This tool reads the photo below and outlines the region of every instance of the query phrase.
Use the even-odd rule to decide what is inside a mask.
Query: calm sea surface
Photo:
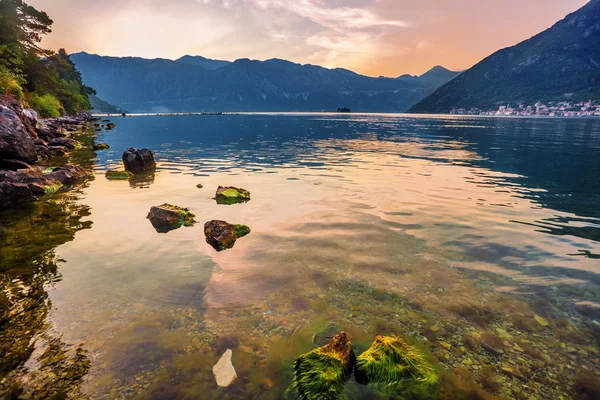
[[[348,333],[358,353],[369,346],[377,334],[399,334],[421,347],[446,372],[447,399],[462,386],[512,398],[537,399],[573,397],[572,381],[582,370],[598,376],[600,317],[600,120],[433,117],[374,115],[244,115],[112,118],[116,129],[100,133],[97,142],[107,142],[112,149],[97,153],[94,180],[81,190],[74,204],[86,207],[83,229],[53,251],[59,271],[46,286],[52,308],[48,316],[53,329],[67,344],[83,344],[92,363],[82,389],[89,398],[268,399],[295,398],[291,387],[295,357],[314,348],[313,335],[333,323]],[[121,154],[129,147],[146,147],[154,151],[158,166],[155,178],[139,182],[109,181],[104,176],[105,170],[121,168]],[[167,202],[190,208],[199,223],[164,234],[157,233],[145,217],[151,206]],[[215,219],[249,225],[253,233],[237,241],[234,248],[217,254],[204,240],[203,223]],[[211,369],[226,349],[231,349],[238,378],[229,388],[217,388]],[[213,198],[218,185],[243,187],[251,192],[252,200],[242,205],[217,205]],[[346,394],[352,399],[396,398],[349,381]]]

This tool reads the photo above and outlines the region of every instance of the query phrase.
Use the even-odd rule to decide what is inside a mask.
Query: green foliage
[[[39,48],[39,43],[44,35],[51,32],[52,21],[45,12],[39,11],[20,0],[0,0],[0,93],[21,100],[26,99],[32,107],[44,117],[54,117],[64,113],[73,114],[92,109],[87,95],[96,94],[93,89],[84,85],[80,74],[64,49],[60,49],[57,53]]]
[[[439,376],[433,367],[418,350],[396,337],[377,336],[372,346],[357,358],[355,375],[358,382],[362,384],[374,383],[391,386],[395,391],[402,391],[408,396],[419,398],[425,398],[432,393],[439,380]]]
[[[5,67],[0,66],[0,95],[8,96],[13,97],[18,100],[23,100],[24,94],[21,86],[19,83],[18,78]]]
[[[302,400],[334,400],[338,398],[342,392],[345,383],[351,375],[354,356],[350,343],[344,331],[339,334],[334,337],[328,345],[318,348],[300,356],[297,360],[295,366],[295,375],[294,384]]]
[[[30,95],[28,101],[29,105],[39,113],[41,117],[45,118],[49,118],[56,117],[60,116],[62,111],[64,110],[59,100],[51,94],[38,95],[36,92]]]

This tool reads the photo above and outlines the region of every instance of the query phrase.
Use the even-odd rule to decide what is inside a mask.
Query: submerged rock
[[[122,159],[126,170],[136,175],[141,174],[150,174],[154,173],[156,168],[156,164],[154,159],[153,154],[150,150],[145,148],[141,149],[129,148],[123,155]]]
[[[247,190],[239,188],[233,187],[225,187],[219,186],[216,192],[216,196],[215,198],[218,204],[230,205],[240,203],[248,202],[250,199],[250,194]]]
[[[109,145],[104,143],[99,143],[101,144],[96,144],[93,146],[93,150],[97,151],[110,149],[110,147]]]
[[[232,349],[227,349],[216,364],[213,367],[213,373],[218,386],[222,387],[226,387],[230,385],[237,377],[235,369],[232,363]]]
[[[134,176],[131,172],[127,171],[107,171],[105,175],[107,179],[112,180],[128,180]]]
[[[351,343],[348,338],[345,332],[341,333],[333,337],[327,345],[316,349],[302,355],[296,360],[295,369],[294,385],[302,399],[311,400],[315,400],[328,399],[333,400],[338,398],[342,391],[345,383],[350,377],[355,357],[351,347]]]
[[[431,392],[439,380],[439,376],[433,367],[417,349],[397,337],[391,337],[377,336],[371,347],[357,358],[355,374],[357,382],[364,384],[375,383],[394,386],[408,394],[424,395]]]
[[[0,105],[0,159],[12,159],[32,163],[37,160],[36,148],[32,136],[15,111],[11,108]]]
[[[147,217],[150,221],[155,229],[160,233],[165,233],[172,230],[180,228],[182,226],[190,227],[196,222],[194,219],[194,215],[188,209],[166,203],[160,206],[155,206],[151,208]]]
[[[251,231],[248,226],[240,224],[236,225],[230,224],[224,221],[214,220],[206,223],[204,227],[205,235],[207,243],[211,245],[215,250],[220,251],[232,248],[235,244],[236,240],[249,234]]]

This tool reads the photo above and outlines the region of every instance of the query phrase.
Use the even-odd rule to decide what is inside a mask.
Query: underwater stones
[[[352,372],[352,367],[355,359],[350,342],[345,332],[342,332],[332,338],[330,342],[325,346],[313,350],[300,356],[296,361],[295,366],[295,370],[294,385],[298,392],[301,399],[308,400],[320,400],[325,399],[332,400],[338,398],[342,391],[345,383],[349,378]]]
[[[363,384],[375,383],[400,387],[408,393],[427,393],[439,382],[439,376],[433,367],[417,349],[397,337],[391,337],[377,336],[371,347],[357,358],[355,376],[358,383]]]
[[[183,226],[190,227],[195,223],[194,217],[195,215],[190,212],[189,209],[165,203],[160,206],[153,206],[147,216],[155,229],[160,233],[165,233]]]
[[[106,124],[106,130],[108,131],[113,129],[117,126],[113,123],[110,123],[110,122]]]
[[[213,220],[206,223],[204,227],[206,242],[212,246],[215,250],[220,251],[232,248],[235,244],[236,240],[249,234],[251,231],[248,226],[240,224],[236,225],[230,224],[224,221]]]
[[[219,186],[216,192],[216,196],[215,198],[218,204],[225,205],[229,205],[246,202],[250,201],[250,194],[247,190],[239,188],[233,187],[225,187]]]
[[[534,318],[537,323],[541,326],[543,327],[547,327],[548,326],[548,322],[542,317],[536,314],[534,314]]]
[[[216,364],[213,367],[213,372],[217,385],[221,387],[226,387],[230,385],[237,377],[236,372],[231,360],[232,358],[232,349],[227,349]]]
[[[122,159],[126,170],[136,175],[139,174],[150,174],[154,173],[156,168],[156,164],[154,159],[153,154],[150,150],[145,148],[143,149],[130,148],[123,154]]]
[[[101,143],[93,146],[93,150],[98,151],[110,149],[110,146],[108,144],[104,143]]]
[[[107,171],[105,175],[107,179],[112,180],[128,180],[133,177],[132,173],[128,171]]]

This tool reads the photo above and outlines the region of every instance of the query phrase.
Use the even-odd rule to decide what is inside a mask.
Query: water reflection
[[[97,175],[120,164],[121,153],[131,145],[155,150],[159,168],[151,181],[140,183],[144,190],[133,190],[129,182],[97,179],[84,191],[82,201],[90,207],[93,228],[79,232],[75,240],[58,247],[57,254],[69,262],[60,266],[61,279],[49,294],[55,307],[51,321],[69,344],[84,341],[92,362],[84,390],[89,398],[290,398],[293,358],[312,348],[312,335],[324,324],[335,323],[348,332],[357,348],[366,348],[377,334],[397,332],[426,348],[446,374],[439,398],[457,398],[474,393],[484,399],[505,392],[516,398],[571,396],[571,378],[581,367],[597,372],[599,329],[594,320],[600,299],[598,267],[600,216],[592,205],[600,201],[600,125],[599,121],[455,118],[410,118],[399,116],[320,116],[238,115],[230,116],[117,118],[117,128],[100,136],[112,149],[98,154]],[[196,216],[198,225],[158,235],[145,217],[150,207],[165,203],[188,207]],[[230,250],[218,253],[204,241],[203,223],[215,219],[247,224],[253,231]],[[225,349],[231,348],[239,378],[228,390],[216,387],[211,369]],[[249,203],[223,207],[213,201],[218,185],[248,188],[253,196]],[[349,383],[349,398],[387,398],[379,392]],[[487,341],[499,339],[500,352]]]

